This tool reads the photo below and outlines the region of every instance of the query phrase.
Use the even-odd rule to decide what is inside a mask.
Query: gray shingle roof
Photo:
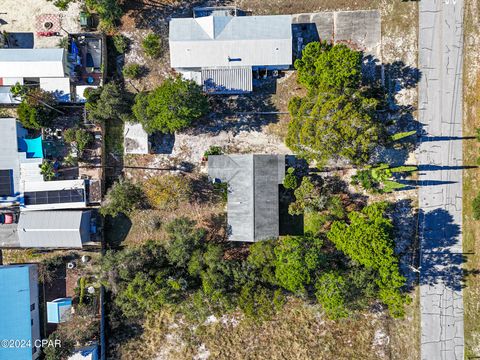
[[[220,180],[229,184],[228,205],[229,240],[233,241],[254,242],[279,236],[279,186],[282,182],[285,174],[285,155],[251,155],[231,155],[209,156],[208,161],[208,171],[211,178]]]

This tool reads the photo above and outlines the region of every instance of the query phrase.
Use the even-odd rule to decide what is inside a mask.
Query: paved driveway
[[[419,149],[418,160],[420,166],[419,197],[421,215],[420,219],[421,263],[420,283],[421,327],[421,358],[427,360],[444,360],[463,359],[464,354],[463,321],[462,276],[461,265],[463,261],[461,228],[462,222],[462,95],[463,0],[422,0],[420,4],[419,31],[419,67],[422,75],[419,87],[419,119],[423,126],[425,132]]]

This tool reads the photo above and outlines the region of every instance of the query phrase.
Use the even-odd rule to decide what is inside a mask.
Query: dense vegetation
[[[406,280],[399,274],[398,262],[393,245],[393,225],[387,214],[389,204],[379,203],[364,207],[351,201],[341,187],[337,185],[338,179],[325,179],[304,175],[294,192],[297,204],[292,211],[315,216],[314,224],[306,228],[305,236],[286,236],[253,244],[244,252],[236,252],[236,246],[228,242],[213,242],[207,235],[209,231],[188,218],[180,217],[161,225],[166,234],[165,241],[150,241],[140,246],[107,253],[102,264],[102,279],[113,294],[116,307],[131,321],[141,320],[146,314],[158,311],[165,306],[175,309],[194,321],[200,321],[212,313],[219,314],[239,309],[247,316],[259,320],[267,318],[280,308],[290,295],[321,304],[326,314],[333,319],[342,318],[379,300],[388,306],[393,316],[403,316],[403,306],[409,299],[401,292]],[[144,185],[147,203],[154,207],[175,211],[178,203],[193,195],[191,185],[180,175],[167,175],[148,180]],[[119,211],[129,213],[139,206],[132,199],[144,199],[139,190],[125,180],[113,186],[107,196],[107,201],[102,209],[103,213],[113,215]]]
[[[296,60],[295,66],[298,71],[299,82],[307,88],[308,94],[304,97],[293,97],[289,104],[289,111],[291,116],[286,143],[296,153],[310,160],[316,160],[321,166],[331,159],[345,159],[355,164],[365,164],[369,159],[373,148],[384,139],[384,127],[377,117],[377,111],[382,101],[381,97],[370,95],[374,92],[362,83],[361,71],[362,63],[362,53],[351,49],[342,44],[332,45],[325,43],[314,42],[307,45],[303,52],[302,59]]]

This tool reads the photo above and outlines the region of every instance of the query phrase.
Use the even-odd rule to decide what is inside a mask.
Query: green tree
[[[196,228],[196,222],[183,216],[172,221],[166,225],[166,229],[168,236],[168,240],[165,246],[167,254],[167,258],[171,263],[177,267],[183,268],[188,266],[188,263],[194,252],[201,244],[205,235],[205,230]]]
[[[43,347],[43,352],[46,360],[64,360],[70,356],[73,352],[74,348],[74,343],[67,339],[60,336],[58,332],[54,332],[49,335],[48,340],[49,341],[47,346]],[[61,342],[61,346],[55,346],[57,340]]]
[[[345,281],[342,276],[333,272],[328,272],[321,275],[316,281],[315,286],[316,291],[315,294],[317,300],[322,306],[325,312],[330,318],[335,319],[343,318],[348,316],[348,311],[346,307],[345,300],[348,289]]]
[[[296,201],[289,205],[289,213],[292,215],[299,215],[308,212],[319,212],[325,210],[327,207],[330,196],[324,191],[321,178],[316,178],[313,180],[309,177],[303,177],[301,184],[294,192]]]
[[[145,52],[146,55],[152,58],[158,58],[161,54],[162,46],[162,42],[160,36],[156,34],[152,33],[150,33],[143,39],[142,43],[142,47]]]
[[[278,284],[287,290],[296,293],[302,293],[306,290],[306,286],[310,285],[313,279],[312,272],[319,269],[323,263],[323,258],[320,252],[320,249],[323,243],[320,239],[307,237],[293,236],[285,236],[279,240],[274,250],[276,258],[275,265],[276,265],[275,274]]]
[[[275,266],[276,258],[275,252],[275,248],[276,240],[266,240],[258,242],[252,244],[249,249],[250,252],[247,259],[248,264],[252,266],[259,274],[261,281],[271,284],[276,284]]]
[[[384,128],[375,116],[378,103],[376,99],[364,97],[359,91],[351,95],[342,94],[336,95],[320,94],[314,97],[294,98],[289,102],[289,111],[291,116],[286,141],[287,146],[292,150],[310,160],[316,160],[322,167],[329,159],[343,158],[349,160],[355,164],[359,164],[367,162],[373,149],[383,138]]]
[[[87,101],[85,107],[87,111],[87,115],[89,120],[95,123],[101,123],[109,120],[116,119],[127,121],[131,119],[131,97],[118,83],[110,82],[101,87],[95,89],[91,88],[86,93],[86,97]]]
[[[144,193],[140,187],[125,179],[121,179],[114,183],[107,193],[100,209],[100,213],[104,216],[110,215],[110,216],[114,217],[121,213],[129,214],[134,210],[140,208],[144,201]]]
[[[389,308],[391,314],[396,317],[401,317],[404,313],[404,304],[408,302],[408,297],[401,292],[401,288],[405,285],[405,278],[400,274],[398,260],[394,252],[393,229],[392,221],[386,215],[388,203],[381,202],[366,206],[361,212],[355,211],[348,214],[349,221],[335,221],[327,235],[329,240],[333,242],[335,246],[354,261],[377,272],[376,282],[380,289],[379,294],[380,298]]]
[[[18,119],[26,129],[39,129],[43,127],[50,127],[55,117],[55,110],[52,109],[56,104],[55,97],[49,92],[36,88],[32,88],[23,93],[23,99],[17,109]]]
[[[172,133],[190,126],[193,121],[198,119],[206,114],[209,109],[207,98],[202,92],[201,87],[192,81],[187,81],[177,77],[165,80],[162,84],[150,93],[140,93],[136,96],[133,108],[133,112],[136,118],[143,126],[148,133],[152,133],[158,131],[165,133]]]
[[[123,14],[123,11],[118,0],[86,0],[86,6],[91,10],[99,14],[100,21],[99,25],[100,29],[106,32],[111,32],[113,30]]]
[[[116,34],[112,36],[113,44],[115,48],[115,49],[119,54],[123,54],[127,52],[129,49],[131,41],[129,38],[121,34]]]
[[[349,90],[355,91],[360,85],[361,77],[362,53],[351,49],[347,46],[343,44],[330,45],[325,42],[312,42],[307,45],[302,53],[302,58],[295,61],[295,67],[298,71],[298,81],[305,86],[309,90],[313,92],[317,91],[325,91],[334,92],[339,94]]]

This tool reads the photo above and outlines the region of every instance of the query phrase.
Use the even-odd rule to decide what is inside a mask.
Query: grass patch
[[[480,2],[476,0],[469,0],[465,2],[464,25],[464,37],[465,41],[464,52],[464,77],[463,81],[464,103],[463,137],[476,136],[476,129],[480,124],[477,120],[479,114],[480,72],[478,68],[480,61],[478,54],[478,49],[480,33],[479,16]],[[463,174],[463,250],[467,255],[467,260],[464,267],[467,272],[480,269],[480,255],[476,250],[479,246],[478,240],[480,236],[480,222],[473,219],[473,209],[472,202],[480,190],[480,173],[478,169],[464,169]],[[480,299],[480,277],[476,275],[470,275],[465,278],[464,304],[465,357],[480,357],[480,313],[479,309]],[[463,157],[464,165],[475,165],[480,154],[478,141],[474,140],[463,140]]]
[[[118,119],[111,119],[106,122],[105,127],[105,149],[107,154],[113,154],[116,156],[123,156],[123,131],[124,125],[122,121]]]

